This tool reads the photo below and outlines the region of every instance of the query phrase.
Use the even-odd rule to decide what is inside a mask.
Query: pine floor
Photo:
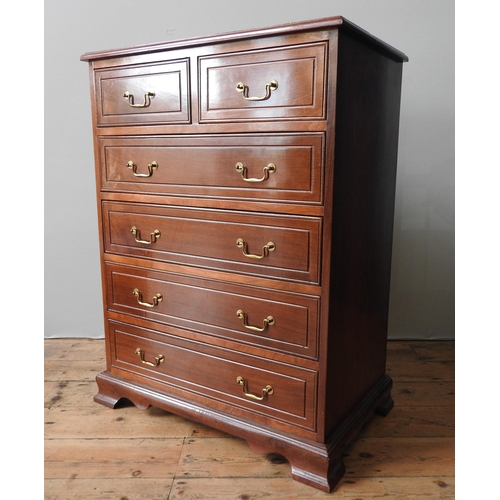
[[[329,498],[368,499],[455,499],[454,476],[455,459],[454,418],[454,342],[390,341],[388,348],[388,373],[394,380],[393,396],[396,405],[387,417],[375,416],[345,456],[346,475],[333,493],[327,494],[292,480],[289,464],[278,457],[261,455],[251,451],[246,442],[152,407],[145,411],[130,406],[113,410],[92,402],[96,390],[95,375],[105,368],[104,341],[97,339],[45,339],[45,500],[103,499],[108,500],[224,499],[245,500],[264,499],[268,500]]]

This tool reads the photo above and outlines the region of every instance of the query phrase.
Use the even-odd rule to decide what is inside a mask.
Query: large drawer
[[[189,66],[187,59],[133,67],[95,70],[97,125],[125,125],[142,124],[190,123],[189,74]]]
[[[161,338],[153,331],[109,321],[109,334],[111,350],[111,367],[142,375],[146,384],[149,378],[165,383],[165,392],[169,392],[168,385],[173,391],[181,389],[184,395],[191,393],[195,397],[231,405],[232,409],[223,408],[231,413],[241,413],[241,410],[265,417],[269,417],[300,426],[315,431],[315,418],[317,373],[313,371],[199,343],[173,337],[164,336]]]
[[[320,217],[289,216],[218,210],[213,210],[102,201],[104,247],[106,252],[137,256],[222,270],[313,283],[319,283],[321,221]]]
[[[107,300],[107,311],[125,314],[226,339],[276,350],[286,353],[302,355],[313,359],[317,358],[317,348],[319,305],[319,298],[305,295],[259,289],[251,287],[134,267],[106,264]]]
[[[325,91],[327,42],[280,47],[269,49],[205,56],[199,58],[199,68],[200,122],[228,121],[270,119],[324,119],[326,95]]]
[[[202,196],[222,198],[239,198],[272,200],[278,202],[301,202],[322,203],[323,168],[322,153],[323,133],[306,134],[285,134],[202,136],[103,138],[99,139],[99,160],[101,168],[101,189],[108,191],[119,191],[158,194]]]

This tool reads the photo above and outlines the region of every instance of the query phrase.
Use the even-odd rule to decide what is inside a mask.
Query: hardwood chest
[[[392,408],[391,379],[386,375],[385,361],[402,66],[406,56],[339,16],[326,19],[243,32],[84,54],[81,59],[89,63],[90,73],[105,322],[107,370],[97,375],[96,401],[113,408],[124,397],[143,409],[153,405],[246,439],[254,450],[281,454],[291,463],[293,478],[329,492],[344,475],[342,455],[374,412],[385,414]]]

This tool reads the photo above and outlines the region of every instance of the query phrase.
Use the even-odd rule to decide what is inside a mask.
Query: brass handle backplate
[[[138,304],[139,304],[146,307],[152,308],[158,305],[158,303],[162,301],[163,299],[162,294],[158,293],[152,297],[152,303],[144,302],[142,299],[142,294],[139,289],[135,288],[133,291],[133,295],[135,295],[137,299]]]
[[[261,97],[248,97],[248,86],[244,85],[244,83],[240,82],[237,83],[236,88],[237,92],[241,93],[243,98],[250,101],[261,101],[269,99],[271,92],[278,88],[278,83],[276,80],[272,80],[272,81],[266,84],[266,92],[265,96]]]
[[[237,383],[242,386],[242,391],[245,396],[251,399],[255,400],[260,401],[264,400],[267,396],[273,394],[274,390],[272,386],[270,385],[266,385],[266,387],[262,389],[262,396],[258,396],[249,392],[248,393],[246,380],[243,377],[239,376],[237,378]]]
[[[128,168],[132,169],[133,173],[134,176],[138,177],[147,178],[152,176],[154,169],[155,171],[158,167],[158,163],[155,161],[147,165],[148,169],[148,173],[137,173],[137,165],[135,165],[133,161],[128,161],[126,165]]]
[[[130,231],[134,236],[135,241],[138,243],[144,244],[145,245],[149,245],[156,242],[157,240],[161,235],[160,231],[157,229],[150,233],[150,240],[142,240],[141,238],[140,231],[134,226],[130,229]]]
[[[242,179],[247,182],[251,182],[255,183],[258,182],[263,182],[269,178],[269,173],[272,173],[276,171],[276,167],[274,163],[270,163],[262,169],[264,174],[262,178],[250,178],[246,177],[247,168],[241,162],[237,162],[235,166],[236,171],[240,172]]]
[[[126,91],[123,95],[124,98],[128,100],[129,107],[130,106],[136,108],[143,108],[148,107],[151,103],[151,99],[155,97],[155,93],[153,92],[146,92],[144,95],[144,102],[141,104],[135,104],[134,101],[134,96],[130,92]]]
[[[262,254],[260,255],[252,254],[248,253],[247,245],[242,238],[238,238],[236,242],[237,247],[241,249],[244,256],[249,258],[258,259],[262,259],[268,255],[268,253],[273,251],[276,249],[276,245],[272,242],[268,242],[267,244],[263,246]]]
[[[263,320],[263,327],[257,327],[249,325],[248,326],[247,319],[247,315],[242,310],[238,310],[236,314],[239,319],[242,320],[243,324],[244,327],[250,330],[258,332],[262,332],[266,330],[269,326],[271,326],[275,324],[275,320],[273,316],[269,316]]]
[[[145,359],[144,352],[139,348],[135,349],[135,354],[139,355],[141,359],[141,362],[146,365],[155,367],[159,365],[160,363],[164,362],[165,357],[161,354],[160,353],[157,357],[156,355],[154,362],[146,361]]]

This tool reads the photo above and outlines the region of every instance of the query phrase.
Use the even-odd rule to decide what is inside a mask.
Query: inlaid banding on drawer
[[[182,389],[233,406],[233,412],[242,409],[260,415],[271,417],[310,429],[314,429],[315,397],[317,379],[316,372],[297,367],[260,359],[252,356],[176,338],[166,338],[160,341],[153,332],[135,327],[109,322],[112,350],[112,366],[164,382],[172,387]],[[260,396],[260,401],[245,395],[238,380],[240,376],[245,382],[245,389],[248,393]],[[262,391],[266,386],[273,387],[267,396],[262,397]]]
[[[319,306],[319,299],[315,297],[267,290],[259,290],[249,287],[139,268],[106,264],[106,275],[109,286],[107,290],[108,311],[131,315],[173,326],[293,354],[299,354],[313,359],[317,358],[317,341]]]
[[[115,69],[101,70],[95,72],[97,123],[99,125],[157,124],[164,123],[190,123],[190,104],[188,86],[189,78],[188,59],[157,64]]]
[[[324,135],[319,133],[297,135],[287,134],[203,136],[195,137],[99,138],[99,147],[101,174],[101,190],[135,192],[156,194],[207,196],[221,198],[262,199],[287,202],[308,202],[318,204],[322,202],[323,168],[322,154]],[[272,163],[274,170],[266,175],[265,170]],[[248,180],[261,179],[257,182]]]
[[[249,120],[260,119],[325,119],[325,63],[327,43],[312,44],[207,56],[199,57],[200,113],[200,122]]]
[[[229,212],[220,210],[191,209],[174,207],[102,201],[105,252],[132,255],[173,262],[269,277],[314,283],[319,283],[321,218],[268,215],[246,212]],[[262,251],[270,242],[274,245],[273,251]],[[140,231],[142,243],[138,240],[136,231]],[[160,237],[154,237],[156,231],[160,233]],[[252,258],[255,254],[263,258]]]

